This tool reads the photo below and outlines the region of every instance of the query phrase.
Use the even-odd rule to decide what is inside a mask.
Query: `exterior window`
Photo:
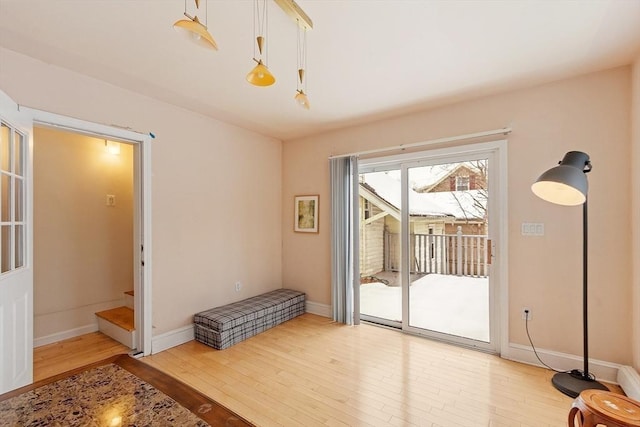
[[[371,205],[370,201],[365,199],[364,201],[364,205],[363,209],[364,213],[364,218],[365,220],[370,218],[371,216]]]
[[[469,186],[470,180],[468,176],[457,176],[456,179],[456,191],[467,191],[470,189]]]

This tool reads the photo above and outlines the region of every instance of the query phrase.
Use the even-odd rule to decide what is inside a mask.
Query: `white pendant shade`
[[[299,105],[307,110],[310,109],[310,104],[309,100],[307,96],[302,90],[298,90],[294,98],[298,104]]]

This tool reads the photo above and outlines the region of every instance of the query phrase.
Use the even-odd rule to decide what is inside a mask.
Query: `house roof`
[[[415,216],[448,217],[459,219],[478,220],[483,218],[486,206],[486,202],[479,190],[431,193],[419,193],[409,188],[409,205],[410,215]],[[400,211],[401,199],[400,181],[394,173],[384,172],[362,174],[363,178],[361,185],[369,189],[383,201],[391,205],[396,209]]]
[[[428,191],[436,186],[448,177],[462,168],[466,168],[479,173],[479,172],[474,162],[463,162],[461,163],[447,163],[430,166],[421,166],[419,175],[414,178],[410,176],[411,187],[418,192],[423,192]]]
[[[269,0],[267,63],[276,78],[276,85],[260,89],[247,83],[244,78],[254,64],[253,2],[232,0],[202,1],[199,15],[219,45],[219,51],[206,50],[177,36],[171,25],[183,17],[185,6],[193,16],[195,1],[121,0],[98,1],[76,0],[0,0],[0,46],[38,59],[54,67],[62,67],[183,108],[283,140],[288,140],[420,111],[429,108],[630,64],[640,52],[640,1],[609,0],[589,1],[560,0],[478,1],[429,1],[395,0],[330,1],[296,0],[313,21],[313,29],[307,33],[306,83],[312,110],[300,109],[293,100],[296,88],[296,24]],[[433,137],[446,136],[435,130]]]

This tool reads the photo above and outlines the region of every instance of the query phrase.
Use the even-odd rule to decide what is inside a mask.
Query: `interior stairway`
[[[133,291],[127,291],[125,294],[125,306],[118,307],[111,309],[95,313],[98,320],[99,331],[132,349],[135,349],[135,330],[134,321],[133,298]]]

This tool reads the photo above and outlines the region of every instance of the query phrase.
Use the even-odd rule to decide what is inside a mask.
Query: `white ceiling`
[[[253,2],[249,0],[208,0],[208,27],[221,49],[217,52],[201,48],[180,37],[171,26],[184,12],[184,0],[0,0],[0,45],[7,48],[185,108],[274,137],[285,140],[416,111],[429,107],[627,64],[640,54],[640,0],[472,0],[468,1],[390,0],[297,0],[298,5],[313,19],[314,29],[308,33],[307,88],[312,108],[308,112],[293,102],[296,86],[296,24],[270,0],[269,4],[268,63],[278,82],[264,89],[247,84],[244,77],[253,66]],[[194,8],[193,0],[188,0],[188,9]]]

